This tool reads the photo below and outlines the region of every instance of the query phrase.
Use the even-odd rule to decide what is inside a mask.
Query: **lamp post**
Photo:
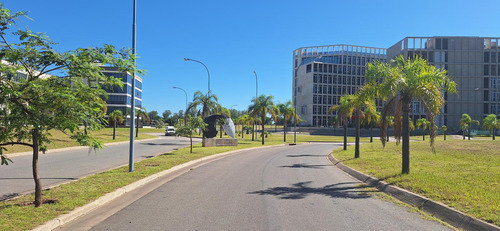
[[[203,62],[196,60],[188,58],[184,58],[185,61],[191,61],[196,62],[202,64],[205,68],[207,72],[208,76],[208,89],[207,96],[209,95],[210,91],[210,75],[209,70],[205,64]]]
[[[185,94],[185,109],[186,107],[185,111],[184,116],[185,114],[185,126],[187,123],[187,119],[186,121],[187,115],[187,110],[188,108],[187,103],[188,99],[187,101],[187,95],[186,91],[182,88],[174,86],[173,88],[176,89],[182,90]]]
[[[256,71],[254,71],[254,73],[256,81],[256,93],[255,100],[254,104],[256,105],[258,102],[258,77]],[[254,141],[254,134],[257,132],[255,131],[257,128],[257,118],[256,118],[254,122],[254,127],[252,137],[252,141]],[[257,117],[257,115],[256,113],[255,117]]]
[[[133,172],[134,170],[134,139],[135,117],[135,68],[136,64],[135,57],[133,62],[134,66],[134,70],[132,74],[132,79],[131,102],[131,119],[130,134],[129,157],[129,172]],[[132,55],[135,56],[136,52],[136,0],[133,0],[133,12],[132,45]]]

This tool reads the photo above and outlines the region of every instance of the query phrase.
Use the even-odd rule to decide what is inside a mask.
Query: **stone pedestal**
[[[207,147],[226,146],[237,146],[238,142],[238,139],[228,138],[217,139],[211,138],[205,138],[204,140],[203,147]]]

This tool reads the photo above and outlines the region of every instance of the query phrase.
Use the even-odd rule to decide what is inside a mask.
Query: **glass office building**
[[[365,84],[365,74],[368,62],[378,61],[386,62],[386,49],[380,48],[368,47],[349,45],[333,45],[329,46],[307,47],[296,49],[293,53],[293,102],[297,113],[304,121],[300,122],[299,126],[306,126],[325,127],[330,125],[330,118],[337,114],[328,112],[331,106],[337,105],[341,96],[347,94],[355,94],[358,89]]]
[[[121,88],[117,86],[111,87],[104,87],[108,95],[107,104],[107,115],[115,110],[121,110],[126,118],[125,125],[130,126],[131,103],[132,93],[132,78],[131,74],[118,72],[115,68],[105,67],[104,68],[103,74],[107,76],[111,76],[122,79],[123,87]],[[135,108],[139,110],[142,106],[142,77],[135,75]]]

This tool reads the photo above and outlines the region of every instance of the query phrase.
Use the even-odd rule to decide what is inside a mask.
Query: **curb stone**
[[[441,203],[392,185],[388,183],[375,178],[353,169],[341,163],[341,162],[334,158],[332,154],[328,154],[328,158],[332,164],[357,179],[371,186],[376,188],[380,191],[390,195],[405,203],[409,204],[418,208],[457,228],[467,230],[473,230],[482,231],[486,230],[490,231],[500,231],[500,227],[470,216],[466,214]]]
[[[61,215],[31,230],[34,231],[39,231],[54,230],[84,215],[89,213],[122,195],[141,187],[154,180],[181,169],[189,167],[204,161],[209,161],[201,165],[208,163],[213,160],[234,154],[244,151],[266,148],[285,146],[282,144],[274,145],[235,150],[227,152],[212,155],[204,157],[184,163],[154,174],[111,192],[100,197],[94,201],[75,209],[66,214]]]

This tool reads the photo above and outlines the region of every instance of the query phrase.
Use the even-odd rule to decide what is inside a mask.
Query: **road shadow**
[[[322,155],[306,154],[301,154],[297,155],[286,155],[286,157],[293,157],[291,158],[300,157],[324,157],[327,155]]]
[[[333,165],[310,165],[303,163],[299,163],[301,164],[295,164],[288,166],[279,166],[282,168],[301,168],[318,169],[323,169],[325,167],[330,167]]]
[[[4,178],[0,178],[0,182],[2,180],[33,180],[33,177],[19,178],[11,178],[8,177]],[[42,178],[44,177],[40,178],[42,180],[76,180],[79,178]]]
[[[139,145],[144,145],[155,146],[159,145],[164,146],[177,146],[180,144],[172,143],[139,143]]]
[[[301,182],[294,184],[290,187],[277,187],[269,188],[265,190],[250,192],[247,194],[268,195],[272,195],[277,197],[280,199],[290,199],[294,200],[298,199],[302,199],[310,195],[320,195],[327,196],[331,198],[363,199],[370,198],[369,192],[377,192],[374,190],[366,190],[364,189],[370,186],[364,185],[354,185],[358,182],[350,182],[340,183],[329,185],[322,187],[311,187],[307,186],[313,181],[309,181],[305,182]]]

